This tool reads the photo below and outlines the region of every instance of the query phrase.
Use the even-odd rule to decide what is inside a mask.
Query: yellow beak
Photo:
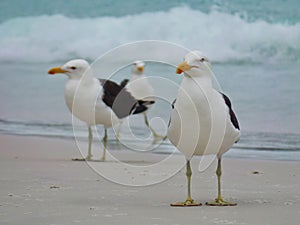
[[[51,68],[48,72],[48,74],[53,74],[62,73],[69,72],[60,68],[62,67],[54,67],[56,68]]]
[[[183,72],[190,70],[193,66],[188,65],[186,61],[185,61],[181,63],[177,66],[176,72],[177,74],[181,74]]]
[[[137,68],[139,72],[143,72],[144,68],[143,66],[139,66],[141,67],[137,67]]]

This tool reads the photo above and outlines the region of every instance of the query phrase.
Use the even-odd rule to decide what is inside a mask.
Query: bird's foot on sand
[[[90,155],[84,158],[73,158],[72,161],[94,161],[92,159],[92,155]]]
[[[237,204],[238,203],[224,201],[222,198],[216,198],[218,199],[214,199],[216,200],[211,202],[206,202],[206,205],[209,206],[236,206]]]
[[[179,202],[170,204],[170,206],[177,207],[188,207],[197,206],[201,206],[202,204],[193,200],[194,199],[187,199],[187,200],[183,202]]]

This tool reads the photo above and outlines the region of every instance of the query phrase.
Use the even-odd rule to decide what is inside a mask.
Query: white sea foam
[[[114,47],[128,42],[144,40],[163,40],[177,43],[191,49],[199,49],[207,54],[212,60],[222,62],[245,62],[276,61],[280,60],[289,61],[300,61],[300,23],[294,25],[269,23],[261,20],[249,22],[239,16],[216,11],[205,13],[184,6],[174,8],[165,12],[151,12],[119,17],[79,18],[69,18],[61,15],[18,18],[11,19],[0,24],[0,61],[5,62],[50,62],[77,57],[94,59]]]

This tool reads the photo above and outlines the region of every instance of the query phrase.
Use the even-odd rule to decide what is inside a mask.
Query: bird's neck
[[[200,88],[204,90],[211,90],[212,88],[212,82],[211,77],[206,75],[207,76],[190,76],[185,74],[184,79],[187,83],[192,82],[196,84]]]
[[[81,77],[79,76],[70,77],[70,80],[75,81],[77,81],[81,83],[81,85],[87,85],[93,83],[94,78],[92,73],[88,71],[89,72],[85,72]]]
[[[132,73],[131,78],[131,80],[134,80],[139,79],[145,76],[142,74],[140,74]]]

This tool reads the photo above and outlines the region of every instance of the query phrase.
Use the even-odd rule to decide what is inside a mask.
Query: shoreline
[[[234,145],[229,151],[224,154],[223,158],[241,159],[258,160],[277,161],[296,162],[300,162],[300,149],[296,148],[296,149],[287,148],[287,149],[283,148],[279,148],[275,149],[271,147],[252,147],[238,146]],[[2,132],[4,133],[0,133],[0,137],[3,136],[22,137],[48,139],[56,139],[68,141],[75,141],[75,136],[46,135],[42,134],[41,135],[35,134],[21,134],[9,133]],[[160,151],[158,145],[158,149],[148,151],[148,153],[155,154],[161,154],[166,155],[171,154],[175,154],[182,155],[178,150],[170,151],[166,151],[166,149]],[[109,139],[108,143],[114,144],[118,142],[113,138]],[[120,151],[119,146],[118,149],[110,149],[113,151]],[[132,153],[136,152],[129,149],[125,149]],[[86,137],[79,137],[84,139]]]
[[[135,187],[122,185],[111,182],[96,173],[84,162],[76,162],[69,160],[73,157],[80,157],[80,153],[76,148],[74,141],[51,138],[27,137],[1,135],[0,164],[0,223],[4,225],[13,224],[79,224],[104,224],[165,224],[196,224],[281,224],[288,223],[297,225],[300,213],[300,196],[299,192],[300,184],[300,167],[298,162],[273,161],[224,158],[222,183],[224,199],[239,203],[237,207],[212,207],[204,206],[188,208],[174,208],[169,206],[170,203],[184,200],[186,192],[186,181],[184,168],[165,181],[142,187]],[[194,199],[203,203],[212,200],[216,197],[216,190],[215,161],[203,172],[197,172],[198,158],[192,160],[193,175],[192,180],[192,194]],[[152,153],[134,154],[129,152],[115,151],[117,156],[138,166],[142,158],[147,163],[157,162],[166,156]],[[117,163],[110,161],[97,164],[104,165],[112,174],[120,172],[116,168]],[[166,163],[161,173],[170,168],[171,164]],[[144,177],[148,180],[148,173]]]

